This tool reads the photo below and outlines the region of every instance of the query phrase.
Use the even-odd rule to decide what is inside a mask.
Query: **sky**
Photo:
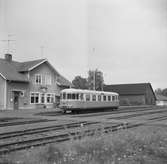
[[[71,81],[78,75],[86,78],[88,70],[97,68],[103,72],[105,84],[143,83],[151,82],[153,89],[160,88],[167,88],[166,64],[167,62],[167,0],[0,0],[0,57],[3,58],[4,54],[7,50],[7,42],[1,41],[7,39],[10,34],[9,40],[14,40],[10,42],[10,51],[13,55],[13,59],[19,61],[35,60],[41,58],[46,58],[55,68],[59,72],[64,76]]]

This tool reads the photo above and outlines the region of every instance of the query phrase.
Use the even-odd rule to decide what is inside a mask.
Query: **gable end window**
[[[36,74],[35,77],[35,84],[42,84],[42,75],[38,74]]]

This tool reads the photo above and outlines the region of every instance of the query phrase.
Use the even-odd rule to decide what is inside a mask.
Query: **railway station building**
[[[0,96],[1,94],[0,101],[0,110],[4,110],[8,109],[11,110],[20,109],[39,108],[43,107],[50,108],[55,107],[59,101],[60,95],[60,91],[63,89],[72,87],[72,83],[65,78],[49,63],[47,59],[42,59],[30,61],[23,62],[13,61],[11,54],[5,54],[5,58],[0,58]]]
[[[124,106],[139,105],[156,105],[156,97],[154,92],[150,83],[138,83],[134,84],[124,84],[108,85],[104,85],[104,91],[117,92],[119,95],[120,105]]]

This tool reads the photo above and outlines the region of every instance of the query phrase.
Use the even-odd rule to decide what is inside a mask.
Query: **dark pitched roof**
[[[110,91],[119,93],[121,95],[141,95],[145,94],[146,90],[146,88],[150,87],[150,88],[153,92],[154,95],[154,92],[150,83],[137,83],[135,84],[124,84],[108,85],[104,85],[104,91]]]
[[[42,63],[48,60],[44,59],[39,59],[37,60],[30,61],[24,62],[22,62],[20,66],[18,71],[20,72],[24,72],[29,71],[36,66],[37,66]]]
[[[18,62],[13,61],[9,62],[4,59],[0,59],[0,72],[3,77],[7,80],[13,81],[24,82],[28,82],[28,79],[26,75],[25,77],[25,75],[18,72],[18,69],[20,65],[20,63]]]
[[[0,59],[0,75],[2,75],[6,80],[22,82],[28,82],[28,79],[26,75],[22,73],[29,71],[30,71],[35,68],[41,64],[45,62],[47,62],[47,63],[58,76],[58,82],[60,86],[72,86],[72,83],[65,78],[55,70],[55,69],[46,59],[42,59],[30,61],[24,62],[19,62],[13,61],[13,60],[9,62],[4,59]]]

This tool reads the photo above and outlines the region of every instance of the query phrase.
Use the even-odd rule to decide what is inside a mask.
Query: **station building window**
[[[35,74],[35,84],[42,84],[42,75],[40,74]]]
[[[54,94],[46,94],[46,103],[53,103],[54,101]]]
[[[45,94],[41,94],[41,103],[45,103]]]
[[[39,103],[39,93],[33,93],[33,91],[30,95],[30,102],[31,104],[35,104]]]

